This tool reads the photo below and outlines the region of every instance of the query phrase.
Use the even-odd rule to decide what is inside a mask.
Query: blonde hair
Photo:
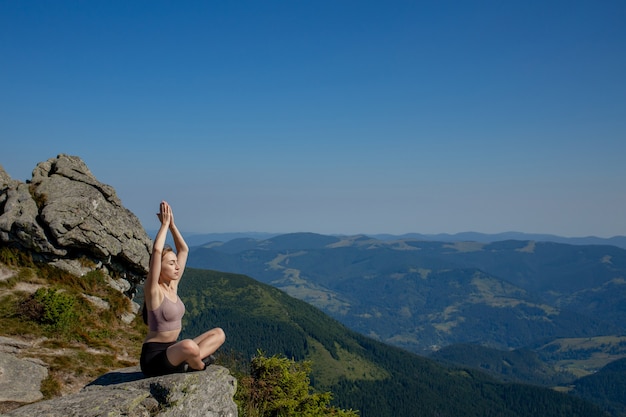
[[[170,252],[174,252],[173,248],[171,246],[167,245],[165,245],[161,251],[161,259],[166,254]],[[155,252],[154,250],[151,254],[151,258],[154,253]]]
[[[162,251],[161,256],[162,257],[166,254],[170,252],[174,252],[173,248],[171,246],[167,245],[165,245]]]

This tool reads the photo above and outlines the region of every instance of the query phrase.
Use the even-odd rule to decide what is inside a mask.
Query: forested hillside
[[[599,404],[614,416],[619,417],[626,417],[626,359],[622,359],[610,363],[598,372],[575,381],[571,393]]]
[[[508,350],[506,351],[489,348],[474,344],[458,344],[445,347],[429,356],[431,358],[444,363],[461,364],[468,367],[481,370],[503,381],[526,383],[549,387],[558,385],[567,384],[576,379],[575,375],[565,369],[561,370],[556,366],[543,360],[537,352],[527,349]]]
[[[222,350],[222,354],[236,358],[248,359],[260,349],[267,354],[282,353],[297,360],[306,359],[313,361],[312,383],[319,389],[333,391],[337,406],[361,410],[361,416],[489,416],[604,416],[599,409],[587,402],[549,389],[524,385],[500,383],[481,372],[455,367],[446,367],[428,359],[376,341],[350,330],[312,306],[289,296],[283,292],[242,275],[195,269],[185,271],[185,280],[179,291],[187,307],[185,333],[191,335],[210,327],[221,326],[227,334],[227,341]]]

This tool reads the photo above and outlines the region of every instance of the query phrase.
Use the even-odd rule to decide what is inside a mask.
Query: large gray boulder
[[[10,353],[0,351],[0,403],[8,402],[19,403],[27,403],[37,401],[43,398],[41,391],[41,382],[48,376],[48,371],[46,367],[39,363],[34,359],[21,359]]]
[[[75,394],[23,406],[3,415],[7,417],[83,417],[122,416],[137,417],[141,416],[176,417],[236,417],[238,413],[233,397],[236,390],[236,380],[227,369],[216,365],[210,365],[206,371],[177,374],[151,378],[144,378],[138,367],[125,368],[104,375]]]
[[[113,188],[98,181],[79,157],[60,154],[55,158],[39,163],[33,171],[32,181],[25,183],[14,180],[0,167],[0,243],[31,252],[36,260],[46,261],[79,275],[93,268],[85,268],[85,260],[124,277],[129,283],[128,290],[133,290],[144,278],[148,268],[151,242],[137,217],[122,205]]]
[[[41,390],[42,381],[48,376],[48,370],[44,363],[39,359],[34,357],[29,357],[28,350],[34,346],[32,342],[4,336],[0,336],[0,410],[5,410],[15,408],[14,405],[25,404],[41,400],[43,397]]]

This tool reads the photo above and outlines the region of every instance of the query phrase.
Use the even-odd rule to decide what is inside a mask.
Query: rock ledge
[[[75,394],[23,406],[3,415],[7,417],[89,417],[112,416],[146,417],[150,416],[167,417],[236,417],[238,413],[233,397],[236,390],[236,380],[225,367],[211,365],[205,371],[170,375],[151,378],[145,378],[138,367],[125,368],[107,373],[94,381]]]

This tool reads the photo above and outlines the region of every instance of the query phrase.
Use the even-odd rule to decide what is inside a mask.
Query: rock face
[[[30,343],[12,338],[0,336],[0,407],[6,403],[23,404],[38,401],[44,397],[41,391],[41,383],[48,375],[48,370],[45,365],[37,358],[20,357],[19,353],[31,347]]]
[[[25,183],[14,180],[0,167],[0,246],[14,247],[30,253],[34,260],[50,263],[78,276],[97,268],[104,269],[110,286],[131,296],[147,274],[152,243],[135,215],[123,207],[113,188],[98,181],[80,158],[62,154],[37,165],[32,174],[32,180]],[[2,415],[9,416],[81,416],[186,416],[237,417],[237,407],[233,400],[237,381],[226,368],[211,364],[206,371],[171,375],[146,379],[137,366],[108,373],[94,381],[77,393],[41,402],[41,383],[49,373],[44,363],[33,358],[23,358],[23,352],[31,346],[27,342],[0,336],[0,403],[11,403],[4,411],[18,404],[29,403]],[[83,295],[98,309],[107,309],[110,305],[95,296]],[[14,271],[5,266],[0,269],[0,280],[11,279]],[[130,322],[137,310],[128,313],[126,322]]]
[[[17,358],[15,355],[0,351],[0,403],[6,402],[23,403],[27,403],[41,400],[43,396],[40,390],[42,380],[46,378],[48,374],[47,368],[33,360]]]
[[[33,172],[31,182],[24,183],[14,180],[0,167],[0,243],[32,252],[34,259],[51,263],[78,275],[85,269],[85,260],[122,276],[129,284],[117,284],[132,294],[147,272],[151,246],[151,242],[137,217],[122,205],[113,188],[98,181],[80,158],[63,154],[37,165]]]
[[[3,415],[9,417],[30,417],[35,416],[56,417],[143,416],[176,417],[237,417],[237,407],[233,400],[236,387],[236,380],[227,369],[216,365],[211,365],[205,371],[170,375],[145,379],[138,367],[127,368],[105,374],[75,394],[23,406]]]

